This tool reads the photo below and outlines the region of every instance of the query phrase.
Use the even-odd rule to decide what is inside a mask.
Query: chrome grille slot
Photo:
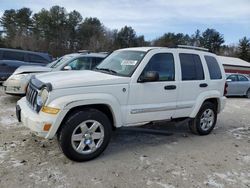
[[[29,85],[27,89],[26,98],[28,102],[29,106],[30,105],[33,110],[36,110],[36,99],[38,94],[38,90],[33,86],[30,84]]]

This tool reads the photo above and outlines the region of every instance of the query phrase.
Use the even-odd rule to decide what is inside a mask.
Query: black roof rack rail
[[[209,52],[209,49],[201,47],[192,46],[184,45],[177,45],[178,48],[189,49],[197,50]]]

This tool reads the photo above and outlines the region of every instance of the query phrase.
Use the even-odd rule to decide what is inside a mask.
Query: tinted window
[[[183,53],[179,54],[181,66],[182,76],[182,80],[203,80],[204,78],[204,73],[201,60],[199,56],[195,54],[188,54]]]
[[[82,58],[78,58],[70,62],[68,65],[69,66],[73,69],[71,70],[89,70],[90,68],[91,58],[87,57],[80,57]]]
[[[100,62],[105,58],[101,58],[97,57],[96,58],[92,58],[92,64],[91,69],[94,69],[99,63],[100,65]]]
[[[248,81],[248,80],[245,76],[239,75],[238,76],[239,81]]]
[[[210,79],[221,79],[222,77],[222,76],[219,65],[217,61],[214,57],[210,56],[205,56],[205,58],[208,68],[210,76]]]
[[[233,81],[238,81],[237,75],[231,75],[226,79],[231,79]]]
[[[172,54],[168,53],[159,53],[161,54],[157,54],[152,57],[146,66],[143,72],[144,73],[148,71],[157,71],[159,74],[159,80],[162,81],[173,81],[175,76],[174,63],[174,59]]]
[[[24,53],[11,51],[4,51],[3,54],[3,58],[1,59],[8,60],[15,60],[24,61]]]
[[[48,61],[42,57],[38,55],[32,54],[28,54],[29,62],[38,63],[47,63]]]

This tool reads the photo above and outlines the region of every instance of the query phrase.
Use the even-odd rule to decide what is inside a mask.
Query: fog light
[[[54,114],[54,115],[58,113],[60,110],[60,109],[50,107],[46,106],[43,106],[42,108],[42,112],[50,114]]]
[[[49,131],[51,127],[51,124],[44,124],[43,130],[45,131]]]

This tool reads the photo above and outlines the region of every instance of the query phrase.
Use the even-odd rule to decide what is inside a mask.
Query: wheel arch
[[[57,133],[59,132],[63,123],[64,122],[74,113],[80,111],[88,109],[96,109],[104,113],[108,117],[111,122],[113,130],[117,129],[116,128],[116,123],[115,115],[111,107],[107,104],[103,104],[99,103],[101,104],[96,104],[84,105],[76,106],[70,109],[66,114],[62,120],[58,129],[57,128]]]
[[[205,102],[210,102],[214,104],[215,106],[216,104],[217,113],[219,113],[221,108],[220,95],[220,93],[218,92],[213,92],[215,93],[210,93],[207,95],[203,95],[198,97],[196,101],[196,105],[193,110],[190,116],[192,118],[196,117],[197,114],[202,106]]]

